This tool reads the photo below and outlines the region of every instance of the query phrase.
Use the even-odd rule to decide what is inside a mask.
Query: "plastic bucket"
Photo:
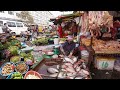
[[[84,51],[81,51],[81,59],[85,60],[86,65],[88,62],[89,54],[86,50],[82,50]]]
[[[27,76],[31,74],[32,75],[38,76],[41,80],[43,78],[41,76],[38,72],[34,71],[29,71],[25,74],[24,78],[25,80]]]
[[[54,43],[55,45],[59,44],[59,39],[57,38],[54,39]]]

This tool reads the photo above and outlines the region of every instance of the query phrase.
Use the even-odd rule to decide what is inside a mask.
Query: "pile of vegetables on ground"
[[[68,39],[64,38],[60,38],[60,42],[58,43],[66,43],[64,42]]]
[[[64,38],[60,38],[60,41],[66,41],[68,39]]]
[[[23,77],[21,73],[20,72],[16,72],[11,75],[11,79],[23,79]]]
[[[4,43],[1,43],[0,41],[0,50],[7,49],[10,47],[8,46],[18,46],[16,47],[21,48],[21,44],[19,40],[10,40],[12,39],[9,40]]]
[[[18,40],[11,40],[11,42],[10,42],[12,46],[18,46],[20,49],[21,45],[21,42]]]
[[[35,39],[33,42],[33,44],[38,45],[44,45],[48,44],[48,38],[46,37],[40,37],[42,38]]]
[[[20,56],[23,57],[25,62],[27,62],[27,60],[29,60],[33,61],[33,56],[30,51],[29,53],[22,52],[21,51]]]
[[[8,47],[8,49],[9,50],[11,55],[14,56],[14,55],[18,55],[18,47],[16,46],[12,46]]]
[[[10,58],[10,60],[11,62],[16,63],[20,61],[20,56],[14,56]]]
[[[0,41],[0,52],[1,50],[0,54],[1,58],[0,57],[1,61],[3,59],[9,59],[9,57],[18,55],[18,50],[21,49],[21,42],[19,40],[10,38],[5,38],[5,40],[4,41],[6,42],[4,42]]]

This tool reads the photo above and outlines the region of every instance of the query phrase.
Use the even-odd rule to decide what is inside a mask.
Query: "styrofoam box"
[[[100,60],[96,60],[96,65],[97,69],[102,70],[113,70],[115,60],[107,60],[104,59]]]

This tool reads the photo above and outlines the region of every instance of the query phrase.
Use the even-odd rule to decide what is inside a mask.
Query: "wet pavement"
[[[92,64],[90,70],[92,78],[93,79],[120,79],[120,72],[119,72],[115,70],[99,70],[93,67],[93,65]]]

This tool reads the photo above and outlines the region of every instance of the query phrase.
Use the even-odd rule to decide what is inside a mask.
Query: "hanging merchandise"
[[[80,17],[78,17],[74,19],[76,22],[76,24],[79,24]]]
[[[65,25],[64,21],[63,23],[62,21],[61,26],[64,27]]]
[[[104,11],[103,22],[103,23],[109,27],[112,26],[113,22],[113,16],[112,16],[107,12],[109,11]]]
[[[84,26],[84,13],[83,16],[81,18],[82,25],[81,26],[81,34],[83,32]]]

